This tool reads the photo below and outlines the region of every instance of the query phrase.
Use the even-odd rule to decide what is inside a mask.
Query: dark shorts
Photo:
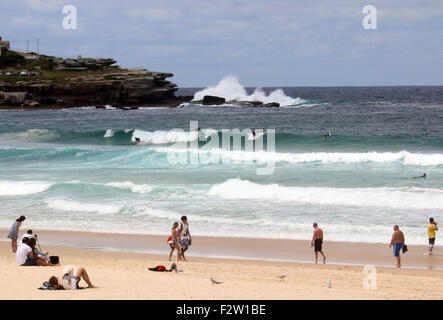
[[[435,238],[429,238],[429,245],[432,245],[432,247],[435,243]]]
[[[323,240],[321,239],[315,239],[314,242],[314,250],[315,252],[322,251],[322,244]]]
[[[34,259],[30,259],[28,258],[25,263],[20,266],[38,266],[37,261]]]
[[[180,245],[181,249],[188,249],[190,245],[190,240],[188,239],[183,239],[180,241]]]

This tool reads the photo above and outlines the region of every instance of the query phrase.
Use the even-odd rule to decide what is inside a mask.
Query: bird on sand
[[[280,278],[280,281],[284,280],[287,276],[287,274],[286,273],[282,273],[282,274],[276,277]]]
[[[221,284],[224,283],[216,280],[212,277],[210,277],[210,279],[212,283],[212,285],[217,284]]]

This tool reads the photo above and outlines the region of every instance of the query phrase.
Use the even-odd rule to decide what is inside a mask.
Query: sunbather
[[[72,281],[76,281],[76,286],[78,289],[78,285],[82,278],[86,282],[89,288],[96,288],[92,283],[89,278],[89,276],[85,268],[82,267],[78,268],[70,267],[68,271],[65,270],[65,274],[60,278],[53,276],[49,279],[49,283],[53,288],[60,289],[71,289]]]

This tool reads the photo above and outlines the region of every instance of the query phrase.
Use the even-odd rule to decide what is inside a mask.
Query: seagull
[[[332,288],[332,282],[330,278],[328,278],[327,282],[328,288]]]
[[[223,282],[218,281],[211,277],[210,278],[210,279],[212,283],[212,285],[217,284],[222,284]]]
[[[284,280],[286,278],[287,274],[286,273],[282,273],[282,274],[276,277],[280,278],[280,281]]]

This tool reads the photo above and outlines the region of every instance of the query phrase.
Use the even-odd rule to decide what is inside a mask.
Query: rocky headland
[[[159,106],[176,107],[183,103],[192,100],[192,96],[176,96],[177,85],[166,79],[173,77],[172,73],[151,71],[144,69],[124,69],[113,65],[117,62],[112,59],[100,59],[88,58],[66,59],[32,53],[26,53],[10,50],[6,45],[1,48],[0,61],[0,108],[4,109],[65,108],[88,106],[104,107],[110,105],[117,108],[128,109],[133,109],[143,106]]]

